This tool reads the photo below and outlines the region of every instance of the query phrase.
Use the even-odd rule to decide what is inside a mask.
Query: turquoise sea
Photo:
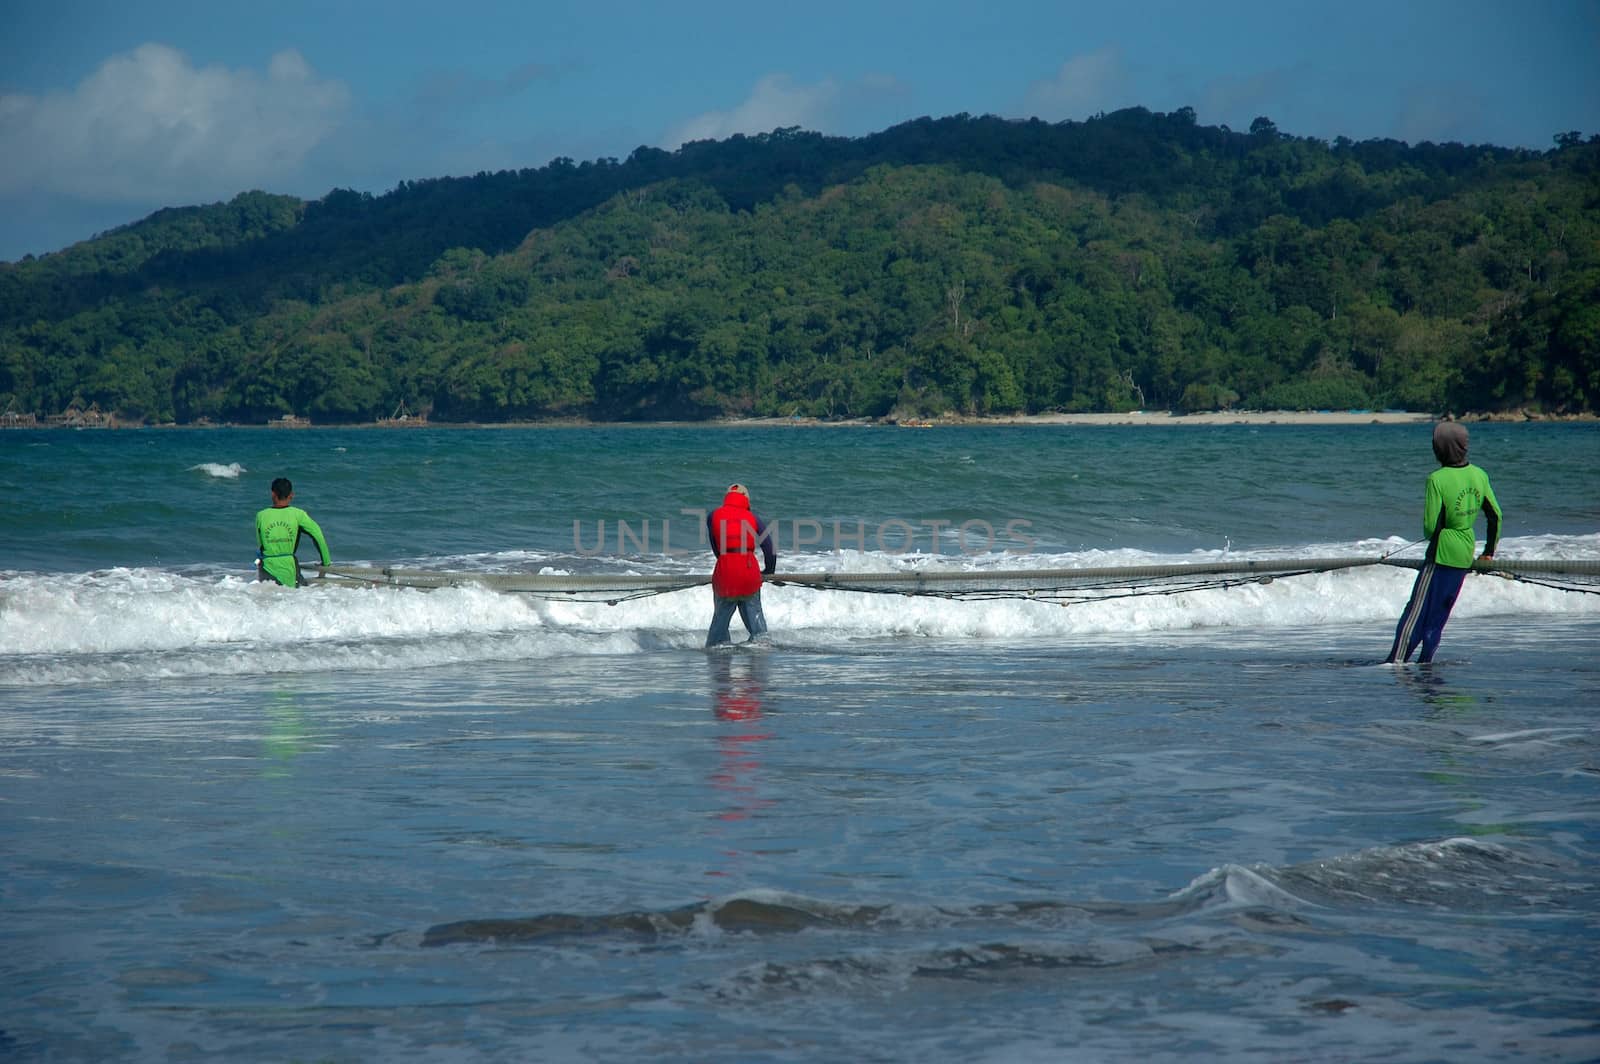
[[[280,475],[326,532],[336,562],[506,573],[699,573],[710,568],[698,521],[735,480],[779,529],[780,571],[997,570],[1419,553],[1423,478],[1433,469],[1428,426],[794,427],[0,431],[0,908],[0,1060],[37,1061],[1473,1061],[1600,1060],[1600,599],[1594,587],[1471,575],[1432,666],[1381,666],[1413,573],[1385,566],[1062,605],[1013,597],[968,602],[774,585],[764,593],[771,642],[707,653],[708,590],[592,602],[456,587],[430,591],[317,582],[297,592],[253,582],[252,519]],[[1472,458],[1488,470],[1507,516],[1500,558],[1600,559],[1600,425],[1472,425]]]

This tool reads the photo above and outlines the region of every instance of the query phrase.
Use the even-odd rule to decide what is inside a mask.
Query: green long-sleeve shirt
[[[1434,471],[1427,479],[1423,520],[1424,535],[1430,540],[1433,559],[1437,564],[1457,568],[1471,568],[1475,555],[1474,524],[1480,511],[1487,516],[1487,527],[1485,553],[1493,553],[1498,540],[1502,513],[1485,472],[1474,464],[1461,466],[1444,466]]]
[[[265,508],[256,514],[256,529],[262,569],[278,583],[288,587],[299,586],[299,573],[295,555],[302,532],[309,534],[317,546],[322,565],[330,564],[330,557],[325,538],[319,526],[300,508],[292,506]]]

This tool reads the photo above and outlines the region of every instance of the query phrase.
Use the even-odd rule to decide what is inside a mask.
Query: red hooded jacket
[[[758,594],[762,585],[763,567],[757,564],[755,553],[759,549],[763,556],[766,572],[775,572],[776,552],[763,521],[751,511],[748,496],[741,492],[728,491],[720,507],[707,515],[708,540],[717,559],[712,576],[712,587],[715,597],[737,598]]]

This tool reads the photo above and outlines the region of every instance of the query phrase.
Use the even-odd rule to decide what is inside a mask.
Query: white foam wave
[[[249,472],[246,468],[236,462],[224,465],[219,463],[207,462],[188,467],[190,471],[198,471],[215,478],[228,479],[237,479],[242,473]]]
[[[209,581],[153,569],[116,569],[94,573],[7,580],[0,608],[0,642],[13,654],[74,653],[96,654],[179,649],[230,643],[265,645],[496,631],[527,622],[529,614],[521,600],[477,589],[443,589],[436,599],[415,591],[345,587],[297,594],[275,585],[226,577]]]
[[[147,569],[114,569],[78,574],[0,573],[0,684],[100,682],[136,676],[229,675],[275,667],[307,669],[375,669],[578,653],[627,653],[649,648],[699,646],[710,615],[704,587],[612,604],[456,587],[431,591],[334,585],[295,592],[231,575]],[[830,646],[856,639],[917,638],[1032,641],[1105,635],[1241,629],[1283,630],[1333,624],[1387,625],[1402,609],[1414,576],[1408,569],[1377,566],[1182,592],[1081,600],[1065,605],[1019,599],[956,601],[782,585],[767,587],[762,602],[777,642],[797,646]],[[980,569],[1064,568],[1208,560],[1221,552],[1158,556],[1136,551],[1091,551],[1066,556],[803,555],[786,559],[785,570],[879,571],[911,567]],[[1529,583],[1475,577],[1456,606],[1456,616],[1535,615],[1600,619],[1600,595],[1570,593]],[[520,553],[431,561],[431,567],[529,571],[573,569],[570,560]],[[1501,556],[1600,557],[1600,536],[1508,543]],[[643,572],[699,572],[705,562],[698,558],[637,559],[629,568]],[[1374,543],[1304,547],[1290,554],[1372,556]]]
[[[0,658],[0,685],[48,686],[210,677],[247,676],[318,672],[364,672],[426,668],[470,662],[516,662],[567,656],[638,653],[651,641],[625,633],[596,634],[550,632],[490,637],[467,635],[435,640],[294,645],[236,645],[197,647],[156,655],[142,653],[20,659],[9,663]]]

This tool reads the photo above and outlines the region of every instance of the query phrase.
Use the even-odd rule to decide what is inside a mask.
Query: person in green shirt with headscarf
[[[293,490],[290,480],[280,477],[271,483],[272,506],[259,511],[256,516],[256,531],[258,543],[258,580],[270,580],[287,587],[298,587],[304,584],[296,554],[302,533],[308,533],[317,547],[322,565],[330,564],[329,550],[320,527],[300,508],[292,506]]]
[[[1436,424],[1431,445],[1441,466],[1426,479],[1423,531],[1429,543],[1423,566],[1416,579],[1409,600],[1397,626],[1395,640],[1386,663],[1404,663],[1419,646],[1418,663],[1431,663],[1466,575],[1474,563],[1474,525],[1480,512],[1487,518],[1486,541],[1480,560],[1492,559],[1499,538],[1502,513],[1484,470],[1467,462],[1468,434],[1465,425],[1451,421]]]

